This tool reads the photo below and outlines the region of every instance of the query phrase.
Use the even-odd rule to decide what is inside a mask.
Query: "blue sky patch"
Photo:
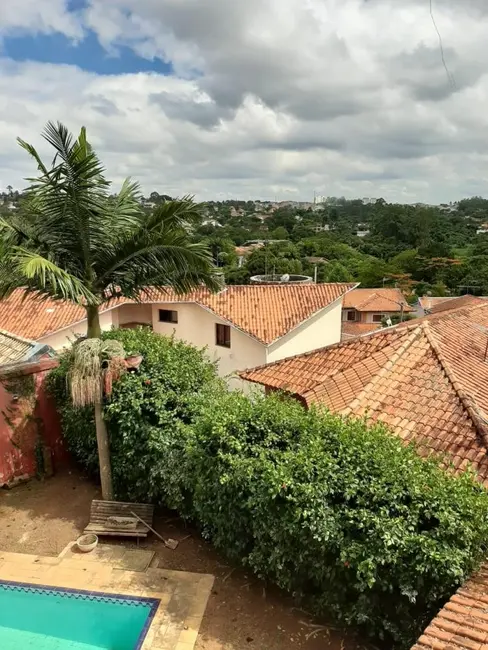
[[[174,72],[171,64],[158,59],[151,60],[140,57],[131,49],[125,46],[117,46],[115,55],[109,54],[100,44],[95,34],[91,31],[87,31],[83,40],[77,43],[59,33],[47,35],[28,35],[4,37],[2,51],[2,55],[19,62],[28,61],[35,61],[45,63],[74,65],[84,70],[104,75],[144,72],[154,72],[170,76]],[[84,5],[85,0],[71,0],[71,7],[78,9]]]

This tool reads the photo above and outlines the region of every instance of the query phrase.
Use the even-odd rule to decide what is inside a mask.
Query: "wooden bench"
[[[154,509],[153,505],[97,500],[93,500],[91,506],[90,521],[84,531],[86,533],[94,533],[98,535],[136,537],[147,537],[149,530],[145,525],[138,521],[135,529],[126,529],[109,524],[107,521],[110,517],[132,517],[131,512],[135,514],[152,526]]]

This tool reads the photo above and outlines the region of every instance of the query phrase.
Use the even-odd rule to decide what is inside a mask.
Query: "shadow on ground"
[[[318,650],[362,650],[371,647],[357,638],[332,626],[323,626],[302,611],[295,608],[294,603],[277,589],[266,587],[251,574],[232,566],[192,529],[169,512],[156,513],[154,527],[160,534],[181,541],[176,551],[168,549],[153,535],[138,545],[154,552],[152,568],[169,569],[214,574],[215,581],[195,648],[199,650]],[[88,520],[91,499],[99,497],[98,488],[86,478],[74,471],[60,474],[43,482],[33,480],[10,491],[0,491],[0,550],[19,553],[56,556],[81,533]],[[121,542],[128,548],[137,548],[136,542]]]

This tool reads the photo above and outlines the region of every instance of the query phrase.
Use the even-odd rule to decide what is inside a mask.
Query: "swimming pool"
[[[0,580],[0,650],[139,650],[143,642],[159,603],[157,599],[117,595],[19,583]]]

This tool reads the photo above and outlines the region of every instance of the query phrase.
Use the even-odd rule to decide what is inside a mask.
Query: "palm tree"
[[[104,394],[108,396],[112,393],[112,382],[119,378],[126,369],[124,358],[125,352],[121,342],[114,340],[103,340],[96,338],[88,338],[76,343],[71,351],[70,368],[68,375],[68,380],[71,390],[72,400],[75,407],[83,407],[89,405],[94,405],[102,494],[104,498],[109,500],[113,499],[112,477],[109,446],[105,423],[102,416],[102,406]]]
[[[170,286],[181,294],[203,284],[211,290],[219,290],[219,281],[210,254],[204,244],[191,242],[186,226],[199,218],[201,209],[190,197],[164,202],[149,216],[140,207],[140,192],[138,184],[126,179],[117,195],[109,195],[110,184],[104,177],[104,168],[87,140],[84,127],[76,140],[62,124],[49,122],[42,135],[54,149],[54,158],[49,168],[42,160],[34,147],[20,139],[19,144],[30,154],[37,164],[39,175],[31,179],[23,212],[0,219],[0,299],[7,297],[15,288],[22,287],[42,298],[71,301],[83,306],[87,310],[87,338],[100,338],[99,309],[106,301],[122,296],[137,300],[145,288]],[[95,400],[95,416],[100,454],[100,441],[108,449],[107,435],[101,414],[101,402]],[[111,480],[101,480],[105,488],[103,498],[112,499]]]

